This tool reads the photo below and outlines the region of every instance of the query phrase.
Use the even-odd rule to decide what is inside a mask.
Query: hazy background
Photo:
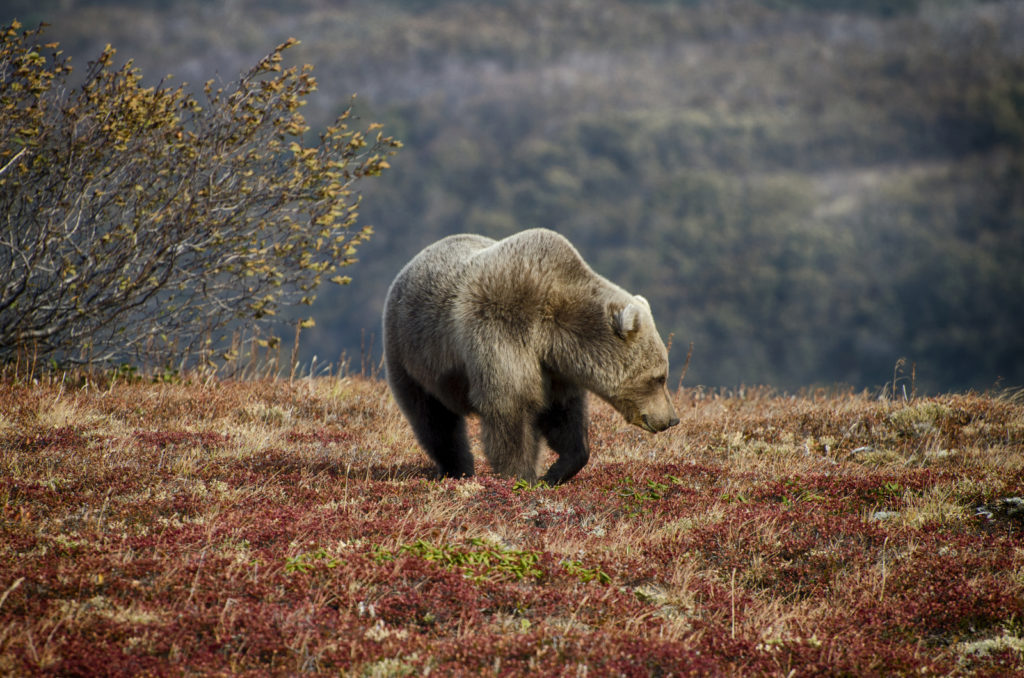
[[[49,23],[47,38],[60,41],[80,73],[108,42],[142,69],[148,84],[232,80],[289,35],[303,41],[290,55],[294,63],[312,62],[321,87],[305,113],[315,132],[344,108],[355,91],[363,122],[378,120],[406,144],[385,175],[364,185],[363,219],[377,228],[359,263],[345,270],[353,284],[324,289],[313,312],[318,323],[300,341],[302,361],[337,362],[344,350],[358,366],[361,347],[379,350],[379,315],[389,280],[416,251],[445,234],[468,231],[501,237],[534,225],[554,228],[569,237],[598,272],[650,300],[663,337],[674,335],[671,358],[677,370],[694,344],[686,385],[768,384],[784,389],[841,382],[860,388],[888,382],[900,357],[915,365],[918,391],[1021,386],[1024,377],[1024,3],[957,0],[659,0],[641,1],[299,0],[294,2],[161,0],[0,0],[2,22]]]

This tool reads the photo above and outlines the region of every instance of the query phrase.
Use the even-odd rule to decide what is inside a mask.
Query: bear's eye
[[[651,380],[655,386],[664,386],[666,382],[666,375],[661,375]]]

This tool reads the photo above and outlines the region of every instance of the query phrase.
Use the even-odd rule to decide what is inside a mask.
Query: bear
[[[390,390],[421,446],[436,465],[441,477],[468,477],[475,472],[465,422],[467,415],[479,416],[483,452],[497,475],[536,482],[541,437],[558,457],[541,479],[551,486],[571,479],[589,460],[585,393],[590,391],[610,404],[628,422],[655,434],[679,423],[667,389],[668,354],[657,330],[647,300],[631,294],[594,272],[565,237],[549,229],[525,230],[498,241],[475,234],[450,235],[425,248],[402,268],[389,288],[383,310],[384,365]]]

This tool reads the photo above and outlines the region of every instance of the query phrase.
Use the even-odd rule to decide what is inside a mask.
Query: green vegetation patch
[[[402,555],[409,555],[433,562],[447,569],[458,570],[470,579],[481,581],[496,579],[531,580],[542,580],[546,574],[539,564],[541,557],[538,552],[507,549],[495,546],[482,539],[474,538],[463,544],[436,544],[420,539],[410,544],[406,544],[393,551],[381,548],[375,549],[374,558],[379,562],[392,560]]]
[[[478,582],[504,580],[541,582],[548,577],[548,570],[542,562],[542,553],[537,551],[506,549],[480,538],[472,538],[461,544],[437,544],[421,539],[393,550],[378,547],[373,550],[373,558],[378,562],[387,562],[402,556],[413,556],[437,564],[446,569],[458,571],[471,580]],[[599,567],[586,567],[582,562],[574,560],[564,560],[558,565],[564,573],[584,583],[595,581],[604,584],[610,583],[611,577]]]

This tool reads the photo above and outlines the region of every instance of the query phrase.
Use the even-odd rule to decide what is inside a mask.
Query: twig
[[[8,170],[11,166],[13,164],[26,152],[28,147],[24,147],[7,162],[0,170],[0,174],[2,174]]]
[[[879,601],[883,601],[885,596],[886,580],[887,575],[885,557],[885,552],[888,541],[888,535],[883,543],[881,554],[882,577],[881,586],[881,591],[879,597]]]
[[[690,362],[693,352],[694,345],[692,341],[689,344],[687,355],[685,361],[679,380],[677,388],[677,393],[681,390],[683,381],[687,373]]]
[[[893,401],[897,400],[897,384],[899,380],[899,375],[906,361],[906,357],[900,357],[896,362],[894,367],[891,391],[891,398]]]
[[[563,633],[568,634],[571,630],[582,607],[589,599],[589,595],[585,595],[579,604],[566,623]]]
[[[199,562],[192,583],[187,601],[190,603],[194,597],[197,589],[198,581],[205,557],[206,548],[200,554]]]
[[[8,596],[12,592],[21,585],[25,578],[26,577],[20,577],[6,590],[0,598],[0,607],[1,609]]]
[[[302,325],[302,321],[297,319],[296,324],[295,337],[291,355],[290,372],[290,380],[294,380],[296,374],[298,359],[298,354],[300,334]]]
[[[735,640],[735,632],[736,628],[735,621],[735,580],[736,568],[734,567],[731,573],[731,638]]]

